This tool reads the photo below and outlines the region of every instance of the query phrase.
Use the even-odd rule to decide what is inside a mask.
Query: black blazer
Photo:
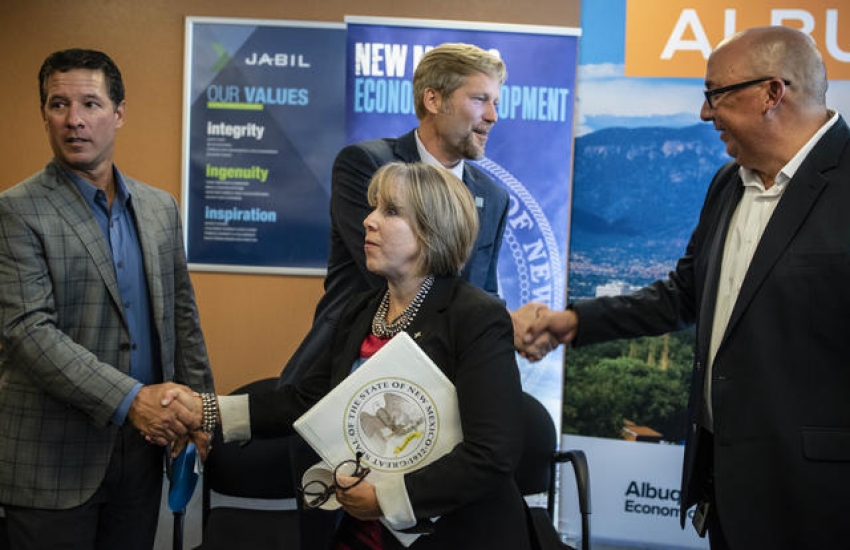
[[[682,524],[686,509],[702,498],[711,464],[722,526],[733,548],[848,548],[844,524],[850,512],[850,336],[850,145],[850,130],[842,118],[822,137],[791,179],[756,249],[714,361],[712,376],[713,439],[700,430],[705,375],[722,254],[729,220],[743,193],[737,165],[732,162],[717,173],[710,187],[697,226],[683,255],[668,280],[655,283],[628,297],[604,298],[574,305],[580,319],[577,345],[621,337],[663,333],[696,321],[697,345],[689,406],[690,429],[684,456]]]
[[[503,303],[458,278],[438,278],[407,331],[456,386],[464,439],[450,453],[415,472],[405,475],[406,488],[417,519],[439,516],[434,534],[420,537],[410,548],[418,549],[457,549],[484,548],[522,550],[529,547],[529,535],[526,527],[524,502],[513,480],[513,473],[522,452],[521,386],[514,353],[511,321]],[[255,436],[273,437],[292,433],[291,423],[349,374],[383,293],[383,289],[357,295],[344,310],[331,346],[297,386],[284,386],[274,393],[250,396],[251,430]],[[395,544],[395,538],[385,533],[385,539]]]

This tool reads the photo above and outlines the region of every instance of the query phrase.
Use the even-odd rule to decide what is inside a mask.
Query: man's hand
[[[576,313],[571,309],[567,309],[560,311],[548,310],[541,312],[539,316],[530,324],[523,337],[524,343],[529,344],[535,342],[542,335],[546,334],[559,343],[569,343],[576,337],[578,326],[578,318]]]
[[[201,461],[205,462],[211,448],[212,435],[200,429],[203,422],[203,408],[201,396],[190,389],[170,389],[165,392],[161,401],[161,407],[179,410],[184,416],[188,410],[190,417],[189,422],[193,427],[191,432],[179,439],[172,447],[172,458],[176,457],[190,441],[195,444]]]
[[[530,326],[539,316],[541,312],[548,310],[547,306],[541,303],[529,302],[517,309],[509,312],[511,317],[514,331],[514,342],[517,349],[523,348],[526,344],[524,341],[524,336]]]
[[[530,361],[535,362],[541,359],[559,344],[547,331],[539,331],[534,338],[526,339],[534,323],[539,320],[542,315],[550,310],[545,304],[530,302],[510,313],[514,331],[514,342],[516,350],[522,356]]]
[[[169,407],[162,405],[168,391],[185,392],[193,393],[190,388],[170,382],[167,383],[143,386],[132,403],[128,413],[128,419],[145,437],[149,442],[159,445],[165,445],[187,435],[190,431],[200,428],[201,408],[196,411],[187,406],[187,401],[180,401]]]
[[[177,388],[170,388],[163,393],[161,402],[161,406],[176,411],[186,426],[190,426],[192,431],[201,429],[203,422],[203,407],[201,395],[184,386]]]

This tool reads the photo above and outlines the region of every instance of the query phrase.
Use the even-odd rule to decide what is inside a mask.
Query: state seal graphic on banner
[[[354,393],[346,408],[344,432],[346,441],[352,453],[362,452],[364,461],[376,470],[388,472],[408,471],[420,467],[433,451],[440,429],[440,419],[437,405],[425,389],[412,381],[401,378],[384,378],[371,381]]]
[[[564,309],[566,293],[566,254],[561,248],[559,235],[553,228],[548,215],[533,192],[511,172],[487,156],[476,161],[477,165],[508,191],[510,203],[498,268],[499,293],[507,302],[510,310],[531,301],[543,303],[553,309]],[[549,354],[532,367],[525,359],[518,358],[524,388],[546,404],[556,419],[560,416],[559,410],[562,387],[562,352]],[[552,219],[567,219],[568,203],[550,206]]]
[[[510,255],[510,265],[499,265],[500,294],[515,298],[519,305],[532,301],[542,302],[552,308],[563,308],[565,292],[565,282],[562,276],[565,268],[558,240],[542,207],[529,189],[509,171],[491,159],[487,157],[477,160],[477,165],[503,186],[508,191],[511,202],[509,216],[503,239]]]

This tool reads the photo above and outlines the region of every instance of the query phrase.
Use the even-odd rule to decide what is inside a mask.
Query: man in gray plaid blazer
[[[161,497],[164,444],[191,437],[202,442],[188,412],[160,406],[163,391],[181,384],[201,393],[215,391],[184,252],[178,207],[172,196],[121,174],[113,164],[114,137],[124,122],[125,101],[121,74],[110,58],[101,52],[74,49],[54,53],[46,59],[39,75],[42,114],[54,157],[46,168],[0,195],[0,504],[5,508],[12,548],[153,548]]]

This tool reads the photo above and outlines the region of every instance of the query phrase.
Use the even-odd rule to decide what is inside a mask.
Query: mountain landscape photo
[[[602,129],[576,138],[570,245],[569,301],[596,296],[598,286],[621,282],[625,288],[641,286],[668,273],[684,250],[698,217],[706,190],[714,174],[729,158],[714,128],[708,122],[679,128],[651,127]]]

